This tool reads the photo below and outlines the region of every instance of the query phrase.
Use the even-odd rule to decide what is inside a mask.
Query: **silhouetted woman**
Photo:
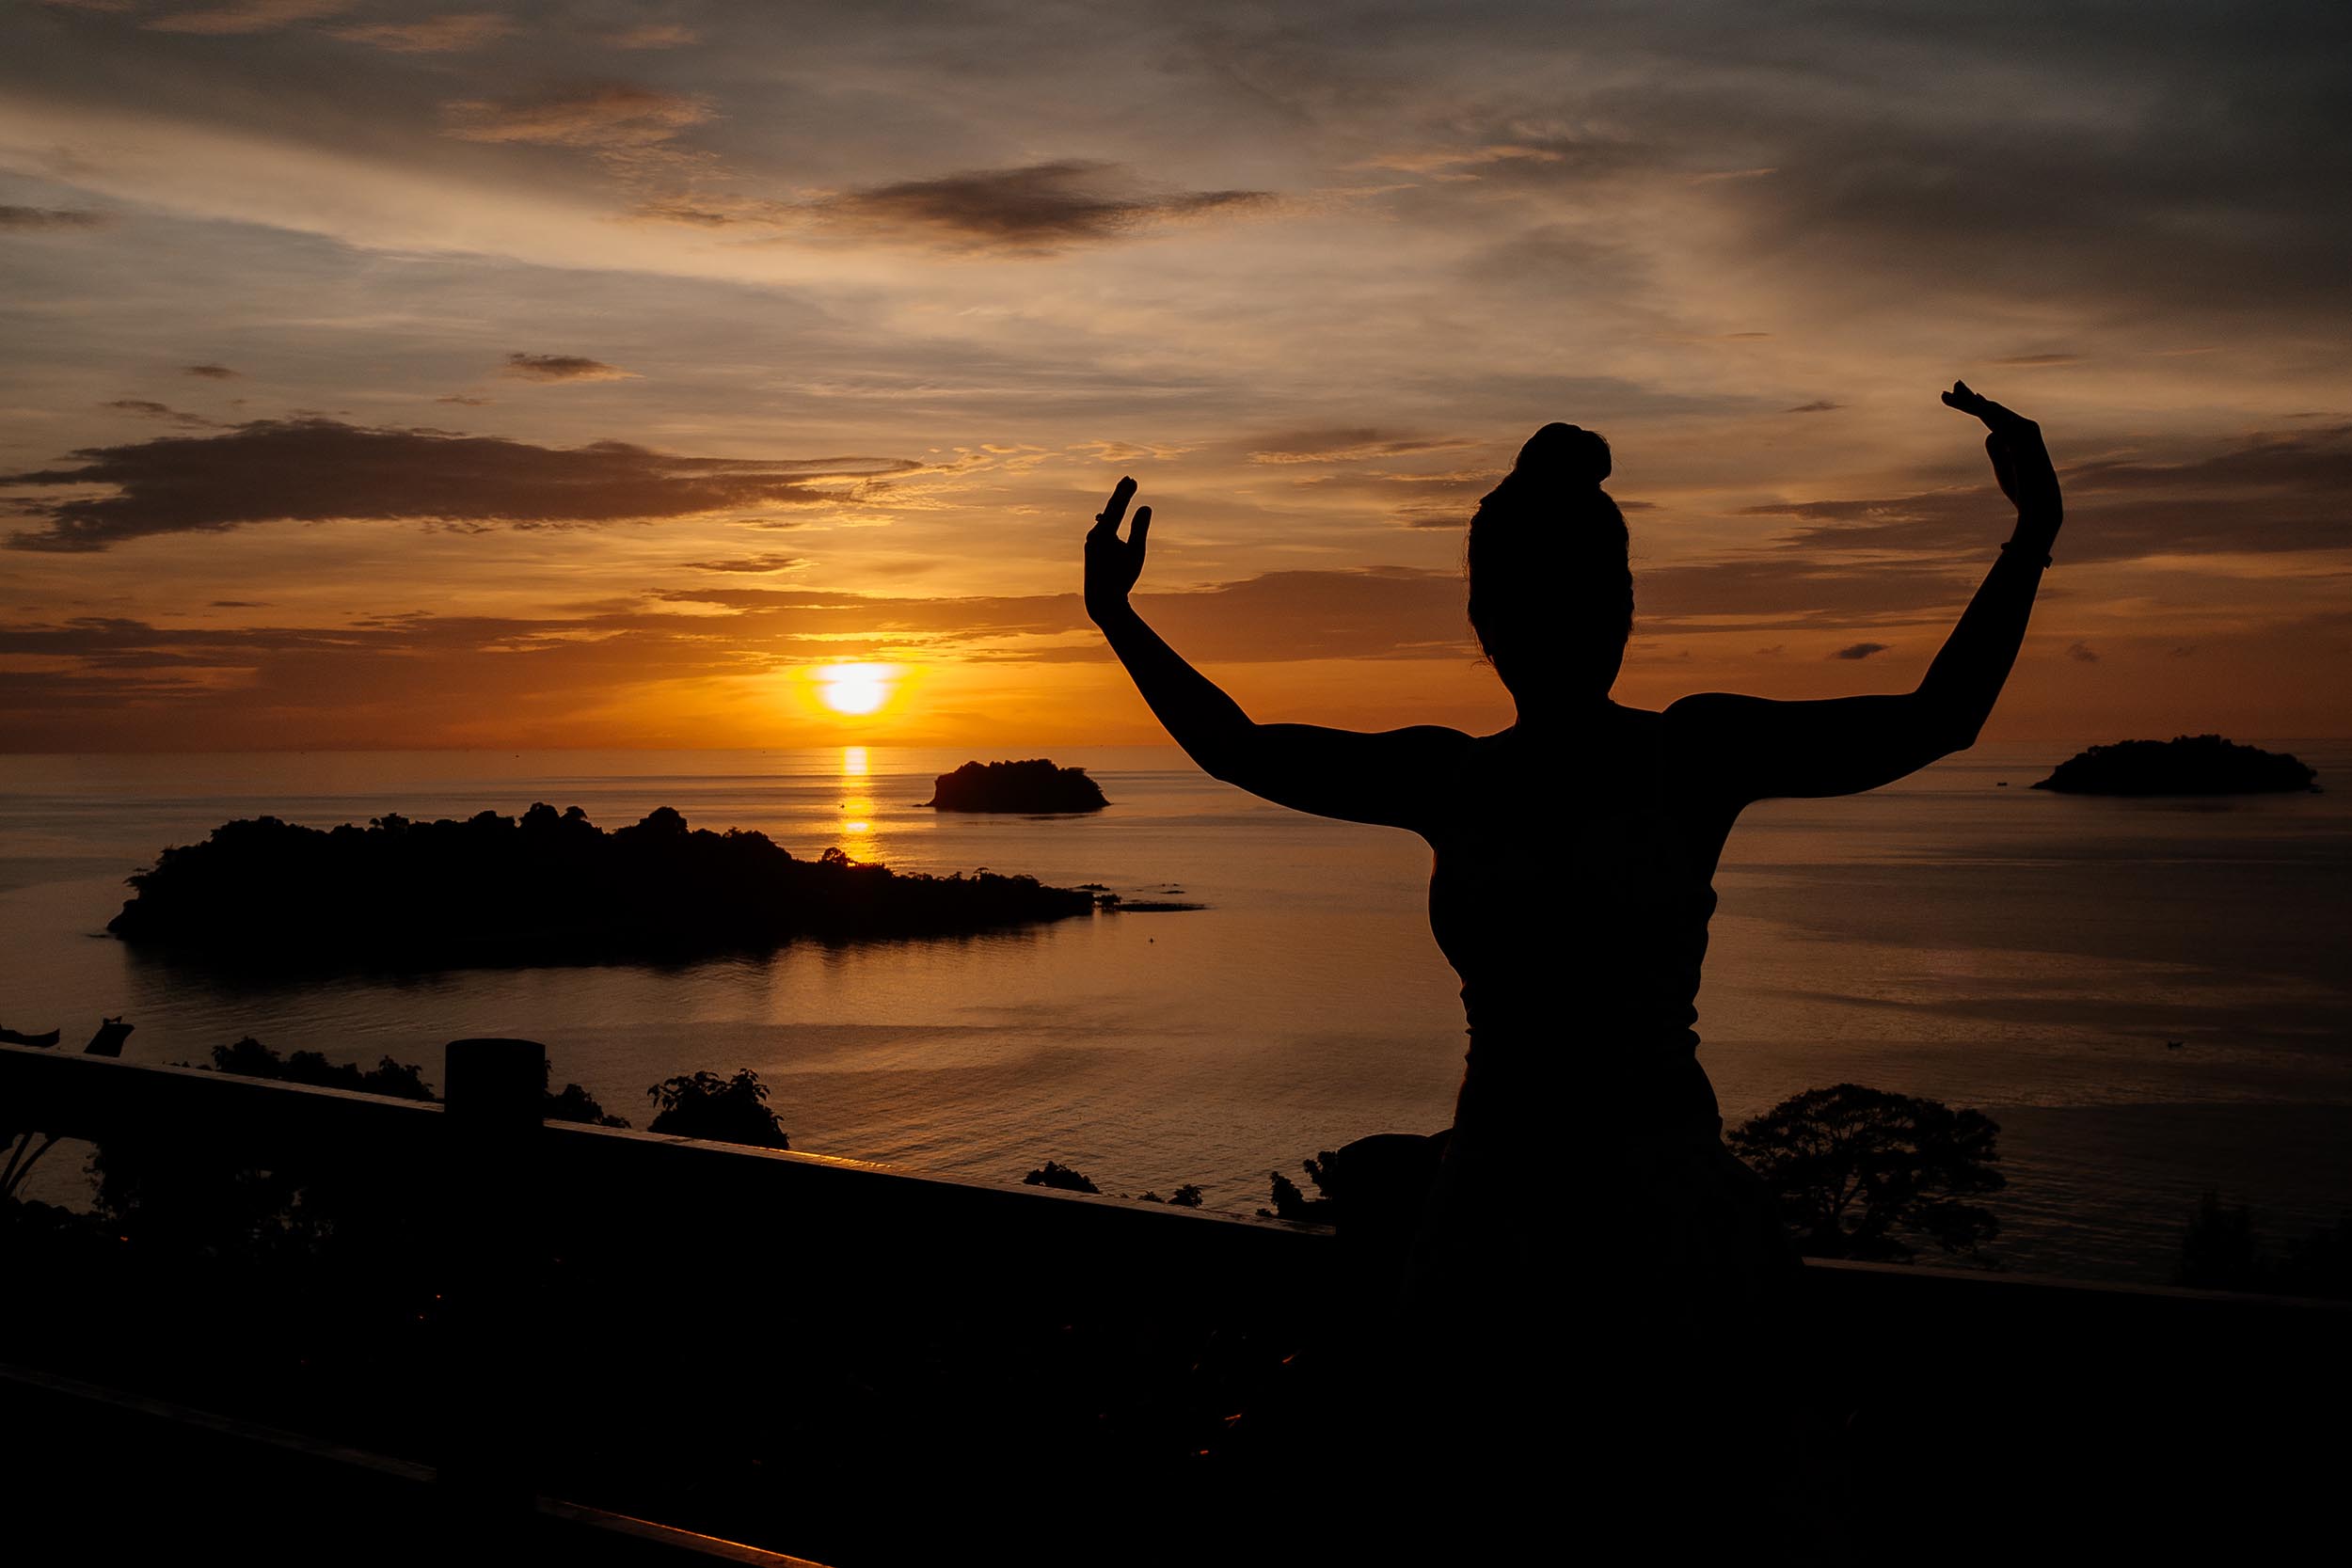
[[[1434,847],[1429,914],[1437,941],[1462,978],[1470,1045],[1452,1133],[1403,1288],[1406,1312],[1385,1379],[1422,1401],[1390,1402],[1425,1429],[1395,1439],[1525,1500],[1581,1478],[1577,1496],[1624,1524],[1648,1509],[1689,1509],[1738,1494],[1740,1437],[1718,1410],[1768,1385],[1770,1308],[1788,1257],[1761,1187],[1722,1147],[1717,1107],[1692,1029],[1719,852],[1740,810],[1762,798],[1835,796],[1875,788],[1973,743],[2011,668],[2061,515],[2058,485],[2036,425],[1957,383],[1942,401],[1985,423],[1995,478],[2019,513],[2014,532],[1914,692],[1795,703],[1705,692],[1651,712],[1611,702],[1634,610],[1626,525],[1606,491],[1610,451],[1600,436],[1558,422],[1537,431],[1469,524],[1469,620],[1517,705],[1517,722],[1488,736],[1425,725],[1375,734],[1255,721],[1147,626],[1127,599],[1143,563],[1151,508],[1119,537],[1136,483],[1122,478],[1086,541],[1087,609],[1172,737],[1211,775],[1295,810],[1416,831]]]

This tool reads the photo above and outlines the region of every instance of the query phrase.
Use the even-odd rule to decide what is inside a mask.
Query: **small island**
[[[2135,740],[2089,748],[2058,766],[2051,775],[2029,787],[2061,793],[2118,796],[2194,796],[2310,791],[2315,789],[2315,771],[2291,755],[2270,752],[2209,735],[2177,737],[2168,742]]]
[[[438,968],[627,961],[680,961],[724,953],[766,951],[803,937],[828,942],[961,935],[1089,914],[1095,895],[1007,874],[902,875],[829,848],[817,860],[797,859],[758,832],[691,830],[677,811],[661,806],[634,825],[605,832],[575,806],[563,813],[537,802],[518,819],[486,811],[462,821],[414,822],[396,814],[324,832],[266,816],[221,825],[202,844],[165,848],[154,865],[127,879],[135,894],[106,928],[126,942],[179,958],[251,972]]]
[[[923,805],[947,811],[1041,814],[1097,812],[1109,804],[1098,784],[1079,767],[1058,767],[1047,759],[1012,762],[968,763],[935,779],[934,798]]]

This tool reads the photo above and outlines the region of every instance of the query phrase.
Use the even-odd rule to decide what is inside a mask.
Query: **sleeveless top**
[[[1460,976],[1470,1041],[1462,1104],[1499,1117],[1558,1117],[1564,1095],[1598,1116],[1600,1129],[1638,1135],[1715,1129],[1717,1111],[1712,1088],[1696,1061],[1695,1000],[1715,898],[1710,880],[1722,840],[1666,775],[1661,714],[1613,708],[1607,722],[1549,745],[1513,731],[1472,739],[1455,799],[1469,803],[1464,819],[1440,826],[1430,889],[1432,932]],[[1595,756],[1570,754],[1590,741]]]

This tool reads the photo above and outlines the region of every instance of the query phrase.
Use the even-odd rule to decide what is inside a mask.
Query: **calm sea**
[[[1309,818],[1255,801],[1159,748],[1057,751],[1099,778],[1115,805],[1089,818],[971,817],[923,811],[933,777],[969,753],[876,747],[828,751],[0,757],[0,1024],[85,1039],[103,1013],[134,1022],[129,1058],[176,1063],[241,1036],[348,1060],[421,1060],[437,1081],[441,1043],[465,1035],[518,1035],[546,1042],[556,1071],[643,1125],[647,1085],[680,1071],[754,1068],[770,1084],[794,1147],[1010,1180],[1053,1157],[1118,1193],[1200,1183],[1213,1208],[1264,1203],[1269,1171],[1374,1131],[1432,1131],[1447,1123],[1463,1045],[1456,982],[1426,931],[1427,850],[1411,835]],[[2200,1192],[2216,1187],[2281,1239],[2352,1207],[2352,997],[2344,943],[2352,900],[2352,792],[2190,802],[2068,799],[2025,788],[2073,748],[1992,744],[1869,796],[1754,807],[1730,841],[1701,1007],[1702,1054],[1730,1120],[1807,1087],[1848,1080],[1985,1109],[2003,1124],[2002,1262],[2020,1271],[2162,1280]],[[128,872],[225,820],[268,812],[303,824],[517,812],[535,800],[580,806],[607,828],[671,804],[697,826],[759,828],[799,855],[834,845],[905,870],[997,869],[1206,903],[1201,912],[1102,914],[1018,934],[834,949],[803,943],[761,959],[237,985],[130,953],[103,934]],[[2352,743],[2277,740],[2338,784],[2352,778]]]

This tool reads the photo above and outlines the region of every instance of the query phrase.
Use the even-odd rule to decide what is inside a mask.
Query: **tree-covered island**
[[[2211,795],[2307,791],[2314,787],[2315,771],[2290,754],[2273,753],[2210,735],[2176,737],[2170,741],[2133,740],[2089,748],[2069,759],[2030,787],[2062,793],[2124,796]]]
[[[127,879],[135,893],[107,929],[134,945],[240,969],[360,969],[687,959],[720,953],[769,949],[798,938],[833,942],[955,935],[1042,923],[1090,911],[1093,895],[1017,875],[903,875],[828,848],[818,860],[797,859],[758,832],[692,830],[675,810],[661,806],[632,826],[603,832],[576,806],[562,813],[538,802],[518,819],[485,811],[463,821],[417,822],[393,815],[324,831],[266,816],[223,824],[201,844],[165,848],[154,865]]]
[[[1059,767],[1045,758],[1011,762],[968,762],[953,771],[937,776],[933,799],[922,804],[946,811],[1041,814],[1093,812],[1109,804],[1098,784],[1079,767]]]

